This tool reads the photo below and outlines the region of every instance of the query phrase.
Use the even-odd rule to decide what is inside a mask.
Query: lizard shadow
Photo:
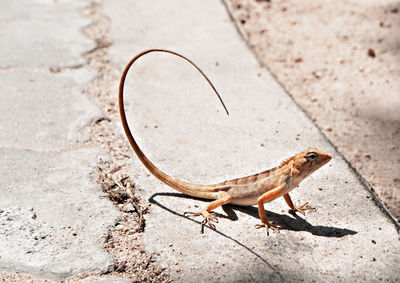
[[[184,218],[195,223],[200,224],[201,222],[192,218],[188,217],[169,208],[154,199],[158,196],[169,196],[185,198],[198,200],[205,201],[204,199],[193,197],[178,193],[155,193],[149,198],[149,202],[156,205],[161,208],[173,214]],[[254,255],[258,258],[270,268],[273,272],[275,276],[279,277],[283,283],[283,278],[279,271],[260,255],[250,248],[237,240],[217,230],[212,228],[205,224],[205,227],[212,230],[218,234],[234,242],[248,251]],[[232,209],[228,216],[217,213],[217,217],[222,217],[231,219],[235,222],[238,218],[235,212]],[[232,214],[233,211],[233,216]]]
[[[282,214],[275,213],[267,210],[268,219],[272,220],[275,223],[279,224],[280,230],[301,231],[305,231],[317,236],[330,237],[343,237],[349,235],[354,235],[358,233],[356,231],[344,228],[332,227],[317,225],[312,225],[293,211],[289,211],[292,217]],[[259,217],[257,208],[252,206],[240,206],[229,204],[222,206],[222,208],[227,215],[216,213],[217,217],[229,219],[233,221],[237,221],[238,217],[235,210],[245,213],[258,219]],[[155,200],[155,197],[160,196],[169,196],[199,200],[205,202],[206,200],[199,198],[193,197],[178,193],[154,193],[149,199],[150,203],[157,205],[157,206],[174,214],[200,224],[201,222],[181,214],[163,205]],[[222,233],[215,230],[218,233],[236,242],[237,241]],[[249,248],[245,247],[246,248],[251,251]],[[240,242],[239,244],[243,246]]]
[[[333,227],[318,225],[313,225],[298,215],[294,212],[290,210],[289,212],[293,217],[268,211],[267,212],[268,219],[272,219],[272,222],[276,223],[280,226],[280,230],[305,231],[310,233],[316,236],[331,237],[343,237],[349,235],[353,235],[357,234],[357,231],[352,230],[344,228]],[[247,214],[256,218],[259,218],[258,212],[258,208],[250,206],[245,207],[230,205],[237,210]]]

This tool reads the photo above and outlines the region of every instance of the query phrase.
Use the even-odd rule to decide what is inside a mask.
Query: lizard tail
[[[144,165],[153,175],[166,184],[175,189],[185,194],[197,197],[209,199],[215,199],[215,185],[198,185],[185,182],[172,177],[168,175],[156,167],[146,156],[142,151],[136,142],[131,132],[127,122],[124,106],[123,97],[123,93],[125,81],[128,72],[133,63],[142,56],[148,53],[155,52],[163,52],[172,54],[184,59],[196,68],[207,81],[210,85],[218,97],[228,115],[230,115],[222,99],[208,77],[204,74],[202,70],[190,60],[182,55],[179,54],[172,51],[161,49],[149,49],[140,53],[130,60],[124,70],[120,80],[119,91],[119,109],[123,127],[130,144],[138,157]]]

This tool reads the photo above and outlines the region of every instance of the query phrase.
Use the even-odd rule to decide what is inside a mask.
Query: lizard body
[[[201,232],[205,223],[214,228],[216,227],[210,222],[217,220],[212,210],[222,205],[229,203],[246,206],[257,204],[260,218],[262,223],[257,225],[266,228],[268,235],[268,228],[277,229],[278,226],[268,221],[265,213],[264,204],[277,198],[283,196],[290,209],[300,212],[304,214],[304,210],[316,210],[306,203],[301,206],[295,206],[289,196],[289,192],[298,186],[300,182],[332,159],[330,155],[316,148],[309,148],[304,151],[297,154],[283,162],[279,166],[263,172],[249,176],[226,181],[217,184],[205,185],[188,183],[172,177],[168,175],[155,166],[146,156],[142,151],[136,142],[132,134],[128,125],[124,108],[123,93],[126,76],[132,64],[138,59],[147,53],[156,52],[162,52],[172,54],[182,58],[194,66],[208,82],[216,94],[228,114],[229,114],[222,100],[217,91],[208,78],[192,61],[181,55],[172,51],[161,49],[149,49],[138,54],[129,62],[125,68],[121,77],[119,89],[119,107],[122,124],[128,139],[133,149],[138,157],[147,169],[157,178],[174,189],[185,194],[190,196],[214,200],[198,212],[185,212],[185,214],[202,215],[204,219],[201,224]]]

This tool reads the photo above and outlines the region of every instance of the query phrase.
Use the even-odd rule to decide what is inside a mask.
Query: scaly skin
[[[123,97],[124,85],[127,73],[134,62],[142,56],[148,53],[155,52],[162,52],[172,54],[184,59],[195,67],[200,72],[210,85],[216,94],[228,114],[229,114],[221,98],[209,79],[192,61],[181,55],[172,51],[161,49],[150,49],[140,53],[131,60],[127,65],[121,77],[119,89],[119,106],[120,114],[124,130],[131,145],[138,157],[147,169],[157,178],[174,189],[187,195],[202,198],[214,200],[198,212],[185,212],[185,214],[202,215],[204,220],[201,223],[201,232],[203,232],[204,224],[208,224],[210,227],[215,228],[211,221],[217,222],[217,219],[212,210],[222,205],[229,203],[246,206],[257,204],[261,223],[255,226],[261,227],[265,227],[268,235],[269,228],[277,230],[278,226],[268,221],[264,207],[264,203],[269,202],[279,197],[283,196],[290,209],[303,214],[307,210],[316,210],[307,203],[300,206],[295,206],[289,196],[289,192],[299,185],[302,180],[327,163],[332,159],[330,155],[316,148],[309,148],[284,161],[281,165],[271,169],[254,175],[222,182],[217,184],[207,185],[192,184],[172,177],[168,175],[156,167],[146,156],[139,147],[134,138],[128,125],[124,108]]]

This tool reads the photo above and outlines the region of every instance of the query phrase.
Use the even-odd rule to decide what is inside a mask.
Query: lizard
[[[201,233],[203,233],[205,223],[215,230],[213,222],[217,223],[218,221],[213,210],[218,207],[229,203],[242,206],[246,206],[257,205],[261,223],[256,225],[258,227],[265,227],[268,236],[269,234],[269,229],[275,230],[279,230],[279,225],[269,221],[266,215],[264,204],[283,196],[287,204],[292,211],[302,213],[304,216],[306,210],[316,211],[307,202],[299,206],[294,205],[288,192],[294,189],[307,177],[321,167],[330,161],[332,157],[328,154],[317,148],[309,148],[285,160],[279,166],[253,175],[209,185],[194,184],[177,179],[168,175],[153,164],[147,157],[136,142],[128,125],[125,111],[123,98],[125,79],[130,68],[135,61],[144,55],[153,52],[160,52],[172,54],[185,60],[195,67],[207,81],[214,91],[228,115],[230,115],[221,97],[209,79],[199,67],[186,57],[173,51],[162,49],[149,49],[140,53],[130,60],[123,72],[120,80],[119,91],[119,110],[124,131],[132,148],[145,167],[157,178],[167,185],[180,192],[187,195],[200,198],[213,200],[198,212],[185,212],[184,215],[204,216],[201,222]]]

